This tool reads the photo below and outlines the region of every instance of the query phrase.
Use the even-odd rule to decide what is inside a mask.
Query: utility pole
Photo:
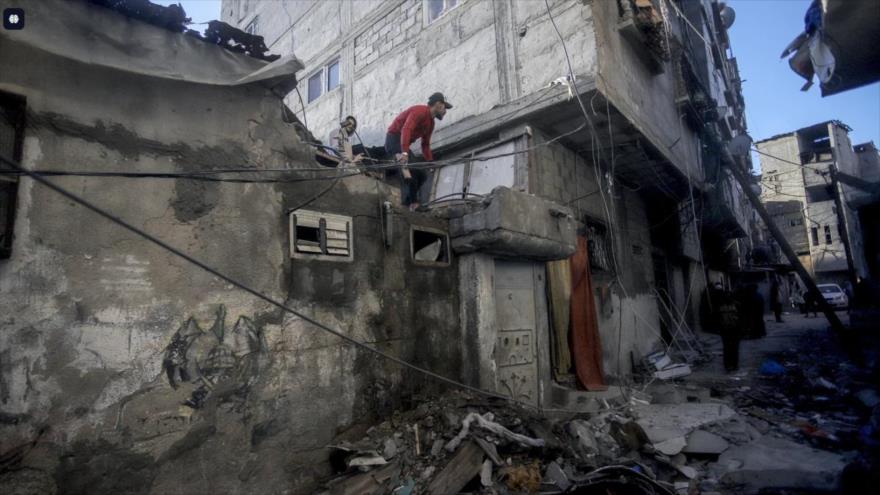
[[[854,290],[858,284],[857,280],[852,251],[850,243],[849,230],[846,220],[843,202],[841,199],[840,187],[838,179],[838,172],[836,163],[832,163],[829,168],[831,179],[831,185],[833,192],[833,198],[835,203],[838,228],[838,232],[841,238],[844,248],[847,264],[848,275],[852,289]]]
[[[843,337],[849,337],[849,332],[844,326],[832,307],[827,303],[810,275],[801,263],[799,259],[772,218],[751,186],[744,172],[736,161],[728,154],[723,161],[727,166],[766,225],[787,258],[806,286],[808,291],[817,303],[829,322],[833,330]]]

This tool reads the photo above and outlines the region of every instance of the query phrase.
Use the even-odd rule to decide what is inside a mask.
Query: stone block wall
[[[359,70],[368,65],[393,49],[409,41],[422,29],[423,19],[422,0],[407,0],[386,14],[357,36],[354,40],[354,62],[355,70]]]

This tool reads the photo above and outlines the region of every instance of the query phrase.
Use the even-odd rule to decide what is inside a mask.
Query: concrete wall
[[[25,178],[20,181],[13,257],[0,263],[0,428],[5,449],[40,439],[21,463],[25,470],[3,474],[4,486],[37,486],[35,492],[52,493],[56,483],[70,491],[142,493],[312,492],[315,478],[328,474],[326,443],[352,424],[389,411],[409,390],[428,389],[422,378],[356,349],[196,268]],[[391,192],[375,180],[360,176],[343,180],[307,209],[352,216],[354,255],[352,263],[289,259],[287,211],[329,183],[251,184],[144,179],[57,177],[52,180],[261,292],[364,342],[457,379],[460,369],[458,311],[456,263],[440,267],[417,266],[409,260],[409,226],[414,224],[446,229],[443,221],[395,213],[391,249],[384,248],[379,204]],[[316,166],[292,124],[283,123],[280,100],[260,85],[237,87],[209,86],[135,75],[69,61],[3,39],[0,50],[0,89],[28,98],[23,165],[37,169],[132,171],[184,171],[242,167],[295,169]],[[155,36],[173,44],[176,34],[156,28]],[[216,57],[241,56],[216,48]]]
[[[636,48],[623,37],[617,27],[619,21],[618,2],[614,1],[593,2],[594,25],[596,30],[598,61],[598,88],[616,108],[634,124],[637,128],[679,172],[697,181],[703,180],[704,173],[701,165],[697,135],[681,122],[680,114],[675,104],[676,91],[674,70],[668,62],[664,73],[654,74],[639,57],[636,50],[648,50],[647,46]],[[669,26],[677,25],[671,17]]]
[[[412,105],[425,103],[431,92],[442,91],[455,106],[438,128],[480,114],[495,106],[535,92],[567,72],[564,57],[543,2],[487,1],[465,0],[433,22],[426,20],[424,0],[345,0],[329,2],[250,2],[256,5],[245,16],[229,15],[241,1],[223,0],[223,19],[244,29],[255,15],[260,17],[256,30],[274,53],[294,52],[307,66],[297,76],[303,81],[337,57],[341,62],[341,86],[305,106],[306,120],[311,131],[321,139],[328,135],[345,115],[352,114],[359,118],[359,134],[370,145],[383,145],[386,128],[399,112]],[[593,75],[597,63],[590,3],[566,0],[554,0],[549,3],[570,51],[575,72],[580,75]],[[303,110],[296,95],[290,95],[286,101],[299,116]]]
[[[829,272],[839,272],[847,270],[846,254],[838,227],[839,220],[833,200],[810,202],[805,187],[822,187],[830,183],[829,175],[816,174],[815,169],[827,169],[832,162],[813,162],[807,167],[800,165],[801,140],[797,132],[757,143],[758,149],[767,154],[761,155],[762,177],[762,200],[766,202],[781,202],[800,201],[804,206],[804,229],[809,242],[811,259],[809,265],[819,281],[837,281],[843,274]],[[833,123],[827,124],[834,161],[840,170],[852,174],[858,173],[858,162],[845,130]],[[864,250],[861,239],[861,229],[855,212],[849,208],[844,199],[844,210],[857,273],[864,276],[867,270],[864,260]],[[825,231],[826,226],[831,230],[832,244],[826,244]],[[813,228],[817,229],[818,243],[814,243],[811,232]],[[786,231],[798,228],[787,225],[779,225]],[[793,236],[790,240],[797,243],[801,236]],[[847,196],[847,188],[841,187],[843,197]]]
[[[607,194],[607,183],[602,181],[605,193],[587,194],[599,190],[595,167],[559,142],[537,148],[531,154],[530,192],[569,205],[580,222],[586,216],[603,223],[609,228],[619,269],[614,273],[593,273],[595,303],[599,314],[599,325],[605,371],[610,377],[631,374],[631,354],[639,358],[659,344],[659,312],[653,292],[654,282],[651,254],[652,246],[646,209],[648,205],[637,193],[618,187],[614,198]],[[531,147],[546,142],[548,135],[534,128]]]

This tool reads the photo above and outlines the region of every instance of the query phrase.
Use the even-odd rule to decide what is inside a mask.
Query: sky
[[[787,61],[779,57],[782,51],[803,29],[803,17],[811,0],[728,0],[729,5],[736,11],[736,20],[730,30],[731,44],[741,72],[749,133],[756,141],[828,120],[841,120],[853,129],[850,138],[854,145],[871,140],[880,145],[880,82],[823,99],[817,83],[807,92],[799,91],[805,81],[789,69]],[[162,0],[155,2],[162,4],[181,3],[193,22],[204,22],[220,17],[221,0]],[[199,25],[192,28],[202,30],[204,26]]]
[[[806,81],[791,70],[786,60],[780,58],[781,51],[804,29],[803,18],[811,0],[728,0],[728,4],[736,11],[736,21],[729,31],[733,53],[739,65],[742,79],[749,133],[756,141],[827,120],[839,120],[853,128],[850,138],[854,145],[871,140],[880,145],[880,82],[823,98],[817,82],[807,93],[799,90]]]
[[[220,15],[221,7],[221,0],[151,0],[153,3],[162,5],[181,4],[186,12],[187,16],[191,18],[193,23],[200,23],[218,19],[222,16]],[[205,25],[195,25],[190,28],[200,31],[204,31]]]

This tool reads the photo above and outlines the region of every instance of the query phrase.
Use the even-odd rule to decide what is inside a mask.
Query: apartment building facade
[[[846,184],[837,184],[835,192],[831,174],[831,166],[842,172],[856,176],[861,174],[859,160],[848,136],[850,128],[840,121],[828,121],[756,142],[762,167],[761,186],[761,197],[804,265],[819,283],[843,283],[850,280],[850,269],[856,276],[867,277],[861,222],[850,201],[860,193]],[[839,206],[834,196],[840,196]]]
[[[721,149],[746,130],[738,69],[727,36],[733,13],[715,0],[551,0],[548,6],[539,1],[411,0],[267,2],[224,0],[222,20],[263,36],[272,51],[297,54],[306,67],[297,74],[302,92],[288,96],[287,104],[317,138],[325,140],[347,114],[357,117],[360,136],[367,145],[382,146],[388,124],[402,109],[425,102],[432,92],[441,91],[455,105],[437,125],[431,142],[437,158],[461,160],[436,171],[423,192],[437,214],[454,215],[454,204],[486,196],[498,186],[531,195],[571,210],[580,232],[591,234],[593,293],[601,345],[601,368],[610,378],[630,372],[637,357],[661,344],[682,314],[690,326],[699,327],[698,308],[706,282],[725,281],[743,265],[751,216],[741,188],[721,165]],[[462,325],[466,342],[463,352],[465,369],[480,369],[472,383],[496,390],[509,390],[505,374],[518,354],[529,356],[529,401],[552,392],[557,384],[533,376],[546,376],[537,366],[540,349],[522,348],[498,358],[494,350],[503,343],[506,288],[530,287],[528,307],[536,307],[524,327],[532,329],[527,341],[550,346],[542,335],[553,328],[552,301],[544,296],[549,279],[546,262],[566,259],[571,253],[548,253],[496,240],[480,242],[450,223],[453,253],[458,259]],[[510,281],[505,289],[497,280]]]

